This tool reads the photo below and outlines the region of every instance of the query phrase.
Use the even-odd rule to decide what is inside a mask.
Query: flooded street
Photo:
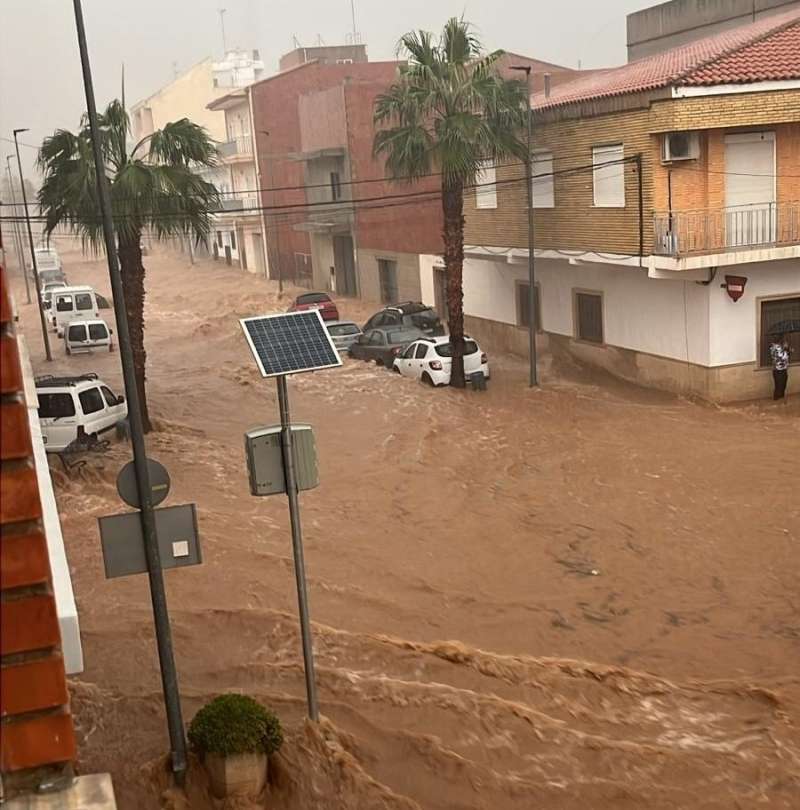
[[[361,362],[346,360],[343,368],[289,378],[293,419],[313,424],[320,458],[320,487],[300,495],[323,724],[319,729],[303,728],[305,698],[286,498],[250,497],[243,451],[245,429],[279,421],[274,382],[261,380],[236,319],[287,307],[272,284],[224,265],[161,254],[146,257],[149,403],[158,430],[148,437],[149,454],[169,468],[173,484],[167,505],[197,503],[204,563],[165,574],[186,722],[206,699],[222,691],[242,690],[274,708],[289,729],[269,807],[328,808],[614,810],[796,808],[800,787],[800,377],[795,369],[789,406],[768,403],[724,408],[688,402],[544,360],[542,390],[528,390],[525,362],[491,355],[492,379],[487,393],[434,390]],[[86,669],[71,685],[83,770],[111,770],[121,808],[205,807],[200,798],[160,797],[164,778],[155,762],[167,746],[146,576],[105,580],[96,518],[123,510],[114,481],[130,450],[119,442],[69,475],[51,461],[81,623]],[[95,372],[120,392],[119,353],[71,356],[53,339],[56,371]],[[64,253],[69,280],[109,293],[106,263]],[[44,362],[35,309],[20,304],[22,326],[38,373],[51,371]],[[363,322],[375,307],[343,300],[341,316]]]

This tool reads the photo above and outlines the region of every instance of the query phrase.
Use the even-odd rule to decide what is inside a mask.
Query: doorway
[[[336,291],[338,295],[354,296],[358,294],[356,279],[353,242],[353,238],[349,235],[333,235],[334,260]]]

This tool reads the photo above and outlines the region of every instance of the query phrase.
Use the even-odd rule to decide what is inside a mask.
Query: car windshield
[[[320,303],[330,302],[329,295],[322,293],[311,293],[298,296],[297,301],[298,304]]]
[[[448,358],[452,358],[452,344],[448,342],[449,343],[436,344],[435,349],[436,353],[441,357]],[[478,352],[480,350],[474,340],[465,340],[464,345],[464,356],[468,356]]]
[[[329,335],[336,336],[355,335],[360,333],[360,330],[356,324],[334,324],[328,326]]]
[[[389,344],[404,344],[415,340],[420,336],[418,330],[401,330],[399,331],[392,331],[387,334]]]

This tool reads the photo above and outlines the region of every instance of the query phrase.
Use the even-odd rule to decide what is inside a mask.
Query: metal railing
[[[221,157],[226,158],[241,156],[248,157],[253,155],[253,151],[252,138],[250,134],[238,136],[228,141],[218,145],[218,150]]]
[[[800,244],[800,200],[791,202],[754,204],[706,210],[663,212],[654,213],[654,254],[677,257],[762,247],[776,247]]]
[[[222,192],[219,196],[219,205],[217,210],[221,212],[230,211],[253,210],[259,208],[259,203],[258,196],[254,194],[244,194],[236,192]]]

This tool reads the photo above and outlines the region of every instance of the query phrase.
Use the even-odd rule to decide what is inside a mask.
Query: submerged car
[[[326,323],[326,327],[334,345],[338,350],[348,349],[358,338],[362,333],[361,329],[355,322],[349,321],[330,321]]]
[[[419,302],[406,302],[385,307],[370,318],[363,327],[364,332],[377,328],[402,327],[415,328],[430,336],[443,335],[445,330],[440,318],[434,309]]]
[[[390,369],[395,359],[408,344],[423,336],[422,332],[416,328],[399,328],[376,328],[362,334],[349,348],[349,353],[353,357],[369,361],[373,360],[378,365],[383,365]]]
[[[394,370],[404,376],[419,380],[434,386],[449,385],[451,376],[453,346],[448,335],[434,338],[422,338],[412,343],[394,359],[393,366]],[[475,341],[465,335],[464,342],[464,369],[466,379],[469,383],[471,375],[480,372],[487,381],[490,375],[487,355],[483,352]]]
[[[298,295],[294,302],[290,307],[288,311],[293,312],[303,311],[315,309],[319,310],[321,316],[324,321],[334,321],[339,320],[339,313],[336,305],[327,293],[321,292],[311,292]]]

